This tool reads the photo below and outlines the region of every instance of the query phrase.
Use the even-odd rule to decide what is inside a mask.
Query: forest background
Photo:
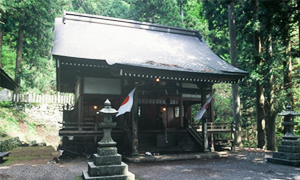
[[[53,44],[54,18],[63,16],[63,10],[98,15],[142,21],[165,25],[198,30],[215,53],[227,62],[231,63],[229,31],[233,28],[229,24],[229,7],[233,8],[230,12],[234,12],[233,20],[236,31],[236,67],[248,71],[249,75],[239,83],[240,104],[242,113],[241,120],[241,127],[244,133],[242,141],[244,146],[251,146],[274,150],[280,141],[283,131],[281,124],[282,118],[277,115],[284,110],[286,105],[290,104],[294,110],[300,111],[299,96],[300,92],[299,83],[299,21],[300,17],[299,8],[299,0],[241,0],[237,1],[229,0],[102,0],[0,0],[0,66],[23,88],[16,90],[25,93],[39,93],[56,94],[56,83],[55,62],[52,58],[51,49]],[[232,122],[232,98],[230,84],[215,84],[216,93],[214,104],[216,122]],[[299,136],[300,130],[299,125],[294,129]],[[195,107],[195,113],[199,107]]]

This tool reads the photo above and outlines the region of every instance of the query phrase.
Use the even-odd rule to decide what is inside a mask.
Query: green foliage
[[[180,15],[180,8],[176,0],[161,1],[151,0],[132,0],[130,3],[130,19],[148,22],[153,23],[178,27],[183,27],[182,19]]]
[[[18,137],[14,138],[10,138],[5,140],[0,141],[0,151],[2,152],[9,151],[19,146],[21,143]]]
[[[216,91],[216,92],[214,96],[214,103],[213,103],[215,114],[215,122],[231,122],[232,120],[232,114],[231,91],[231,85],[229,84],[216,84],[215,83],[214,88]]]
[[[17,42],[13,41],[13,37],[8,33],[9,34],[5,34],[3,38],[3,42],[4,42],[2,46],[2,60],[1,60],[4,71],[12,78],[14,78],[14,73],[16,61],[16,52],[14,46],[15,48],[16,43]]]
[[[11,107],[12,106],[12,102],[10,101],[0,101],[0,107]]]
[[[203,12],[202,17],[204,17],[207,21],[207,25],[209,32],[210,33],[205,34],[206,39],[209,43],[209,45],[216,54],[223,58],[228,62],[230,61],[229,56],[229,51],[228,20],[228,5],[227,1],[203,1]]]
[[[209,39],[208,38],[211,34],[209,30],[208,29],[208,21],[204,18],[203,13],[203,5],[196,0],[190,0],[188,1],[187,1],[184,7],[184,24],[185,28],[190,29],[198,30],[202,35],[205,39]]]
[[[200,105],[202,104],[195,104],[193,105],[192,106],[191,115],[192,119],[193,117],[194,123],[200,123],[201,121],[201,119],[197,120],[194,120],[194,118],[199,110],[200,110],[202,106]]]
[[[299,40],[297,36],[298,32],[297,21],[297,13],[295,10],[295,5],[296,1],[291,0],[285,1],[265,1],[259,1],[259,14],[255,15],[253,11],[253,6],[252,1],[235,1],[235,18],[237,33],[237,53],[238,67],[249,72],[249,75],[244,81],[240,82],[240,91],[242,110],[242,129],[253,128],[252,125],[256,123],[256,85],[263,86],[265,101],[266,120],[273,121],[271,116],[275,116],[284,109],[284,104],[291,102],[291,97],[288,97],[289,93],[293,94],[296,99],[295,104],[296,109],[299,109],[299,100],[297,94],[299,91],[296,86],[283,87],[288,69],[285,64],[291,57],[294,67],[299,67],[299,61],[295,56],[299,56]],[[210,32],[208,38],[210,42],[209,44],[218,55],[229,62],[229,41],[227,37],[228,29],[228,1],[203,1],[204,17],[207,19]],[[262,51],[258,53],[254,46],[253,38],[255,31],[260,36]],[[282,134],[280,125],[280,118],[275,119],[277,137],[276,135],[277,142]],[[298,68],[293,68],[294,76],[298,76]],[[287,51],[288,47],[288,41],[292,42],[291,45],[291,51]],[[262,60],[259,65],[254,59]],[[292,84],[298,84],[294,77]],[[248,145],[254,145],[247,140]],[[255,130],[250,132],[255,134]]]
[[[102,8],[102,11],[100,11],[100,15],[101,15],[118,18],[129,19],[130,8],[130,4],[128,2],[121,0],[114,0],[110,1],[104,1],[102,5],[98,5],[99,8]]]
[[[15,117],[16,111],[11,108],[12,107],[8,108],[3,106],[0,109],[0,128],[1,136],[5,137],[10,132],[13,130],[18,130],[18,120],[15,119]]]
[[[22,91],[28,92],[29,91],[40,92],[38,93],[45,92],[54,91],[55,89],[54,83],[55,79],[55,71],[51,56],[51,47],[53,39],[53,29],[54,19],[57,13],[62,13],[61,6],[62,1],[52,1],[50,0],[34,1],[27,0],[23,1],[8,0],[1,3],[2,10],[0,11],[1,17],[1,31],[4,32],[2,51],[2,57],[1,61],[4,69],[13,79],[15,74],[16,49],[18,36],[19,20],[22,13],[25,13],[25,19],[23,27],[24,31],[22,56],[23,56],[21,67],[22,68],[21,77],[21,81]]]

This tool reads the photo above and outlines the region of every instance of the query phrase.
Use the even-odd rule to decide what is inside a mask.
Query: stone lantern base
[[[88,171],[84,171],[82,174],[83,179],[86,180],[135,180],[135,175],[132,173],[128,171],[128,165],[121,161],[121,155],[117,153],[117,148],[113,147],[99,147],[96,154],[93,155],[93,162],[88,162]]]
[[[273,152],[273,158],[267,158],[267,162],[285,165],[296,166],[300,167],[300,141],[294,140],[283,140],[281,146],[278,146],[278,152]]]

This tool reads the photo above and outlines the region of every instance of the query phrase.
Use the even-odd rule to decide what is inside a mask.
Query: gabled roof
[[[64,18],[56,18],[55,23],[55,28],[54,45],[52,53],[56,59],[72,58],[78,58],[102,61],[105,61],[109,67],[119,68],[122,72],[120,75],[126,74],[126,67],[131,68],[136,68],[159,71],[174,73],[186,73],[190,76],[197,77],[200,79],[211,75],[215,81],[223,81],[236,82],[246,76],[248,73],[229,64],[220,58],[209,48],[199,32],[197,31],[142,22],[122,19],[113,18],[69,12],[65,12]]]
[[[17,83],[13,80],[11,78],[1,67],[0,70],[0,87],[2,87],[8,89],[13,90],[17,87],[18,87]]]

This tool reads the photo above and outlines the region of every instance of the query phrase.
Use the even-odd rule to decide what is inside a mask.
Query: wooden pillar
[[[211,135],[211,152],[215,152],[214,143],[214,134],[213,133],[209,134]]]
[[[78,115],[77,120],[79,128],[79,131],[82,131],[83,117],[83,103],[84,105],[83,98],[84,95],[83,90],[83,86],[82,86],[84,83],[84,78],[82,78],[80,82],[82,85],[80,87],[80,93],[79,93],[80,95],[78,99]]]
[[[210,120],[210,122],[215,122],[215,114],[213,106],[215,100],[213,97],[212,99],[209,106]],[[213,95],[215,91],[213,88],[213,84],[210,84],[210,91],[211,95]]]
[[[212,122],[212,127],[210,128],[214,129],[215,118],[214,107],[213,109],[214,98],[212,98],[212,99],[209,106],[209,111],[208,111],[210,115],[210,122]],[[212,133],[210,134],[211,138],[211,152],[214,152],[215,151],[214,144],[214,134]],[[212,96],[214,92],[213,88],[213,84],[210,84],[210,90]]]
[[[83,95],[81,95],[78,99],[78,115],[77,120],[79,129],[77,130],[81,131],[82,130],[83,118]]]
[[[209,152],[208,147],[208,140],[207,125],[207,117],[205,114],[202,119],[202,129],[203,145],[203,152],[205,153]],[[204,88],[200,88],[202,89],[201,96],[202,106],[205,102],[206,98],[206,93]],[[206,113],[207,115],[207,112]]]
[[[182,95],[180,95],[180,99],[179,114],[181,125],[181,127],[186,128],[185,125],[186,122],[183,122],[187,119],[183,117],[185,116],[183,102]]]
[[[137,156],[139,155],[138,148],[138,114],[137,116],[138,108],[138,90],[137,88],[134,94],[133,103],[133,104],[131,116],[132,126],[132,156]]]

